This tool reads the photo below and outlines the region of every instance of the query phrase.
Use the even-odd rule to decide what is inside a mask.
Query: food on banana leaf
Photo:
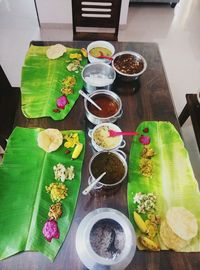
[[[139,138],[140,143],[144,144],[142,145],[146,145],[150,144],[150,137],[148,136],[141,135]]]
[[[82,143],[78,143],[75,147],[73,152],[72,155],[72,159],[77,159],[81,153],[83,148],[83,144]]]
[[[51,221],[51,219],[52,219],[56,220],[60,218],[62,215],[62,206],[60,202],[58,202],[56,203],[51,205],[49,209],[48,215]]]
[[[147,232],[147,228],[146,224],[140,215],[135,211],[134,210],[133,217],[134,215],[134,220],[141,232],[145,233]]]
[[[79,60],[74,60],[74,61],[69,63],[66,68],[67,68],[68,71],[76,71],[74,72],[78,71],[78,69],[82,67]]]
[[[70,55],[69,53],[69,58],[72,59],[77,59],[81,61],[82,59],[82,55],[78,53],[71,53]]]
[[[151,157],[155,156],[155,151],[151,148],[147,146],[144,146],[143,150],[142,151],[141,156],[144,158],[153,158]]]
[[[69,76],[65,78],[62,82],[63,87],[62,88],[61,90],[62,94],[67,95],[72,94],[73,92],[73,88],[76,83],[76,79],[73,76]]]
[[[57,45],[53,45],[48,48],[46,52],[47,57],[50,59],[56,59],[62,56],[66,51],[66,47],[61,44],[55,44]]]
[[[86,57],[88,56],[87,50],[85,48],[81,48],[81,52],[85,58]]]
[[[64,95],[60,97],[56,100],[56,104],[59,109],[64,109],[67,104],[69,104],[69,102],[66,96]]]
[[[182,249],[188,245],[190,241],[187,241],[181,238],[176,234],[173,231],[167,223],[166,220],[164,220],[161,222],[160,231],[160,236],[165,246],[170,249],[177,251],[181,251],[181,249]]]
[[[168,224],[175,234],[176,234],[181,238],[185,240],[190,240],[196,236],[198,231],[198,226],[196,217],[188,210],[186,208],[182,207],[172,207],[167,211],[166,218],[167,224]]]
[[[74,168],[73,166],[65,167],[63,164],[59,163],[53,167],[55,178],[57,180],[61,180],[59,181],[64,182],[66,180],[73,180],[74,178]]]
[[[64,135],[64,138],[66,141],[64,145],[66,148],[71,148],[75,147],[75,145],[79,143],[79,138],[78,133],[69,133],[71,134],[67,134],[65,137]]]
[[[63,199],[65,199],[68,195],[67,193],[68,189],[64,184],[60,183],[52,183],[48,186],[46,186],[46,189],[47,193],[50,193],[51,200],[54,202],[58,202],[62,200]]]
[[[38,146],[48,153],[56,150],[62,145],[63,139],[62,133],[57,129],[55,129],[49,128],[44,130],[39,133],[37,138]]]
[[[58,239],[60,236],[59,230],[58,229],[57,222],[54,220],[48,220],[44,225],[43,230],[42,228],[42,232],[47,241],[51,242],[52,238],[54,238]]]
[[[143,246],[149,250],[154,251],[160,251],[160,247],[156,242],[151,239],[147,238],[149,237],[144,236],[140,236],[138,240],[139,240],[139,241]]]
[[[133,199],[133,201],[136,205],[137,203],[137,212],[140,213],[146,214],[147,213],[151,213],[155,211],[156,209],[156,204],[157,198],[155,194],[151,193],[143,194],[141,192],[137,192],[139,193],[136,193]]]

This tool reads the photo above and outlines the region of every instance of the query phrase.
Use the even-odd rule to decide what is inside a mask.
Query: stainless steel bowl
[[[134,256],[136,249],[136,237],[134,229],[128,218],[123,214],[119,211],[111,208],[98,208],[86,215],[80,223],[76,235],[76,249],[79,257],[82,262],[88,269],[97,270],[121,270],[125,269],[132,260]],[[124,234],[125,244],[124,242],[124,247],[119,255],[113,258],[105,258],[97,254],[92,247],[90,240],[91,233],[94,226],[100,222],[105,220],[111,224],[116,223],[121,227]]]
[[[91,93],[99,89],[105,89],[110,90],[114,81],[116,77],[116,73],[114,69],[109,65],[105,63],[92,63],[87,65],[86,65],[82,71],[82,77],[84,81],[84,86],[88,93]]]
[[[124,174],[123,176],[118,182],[111,184],[102,183],[101,180],[98,182],[94,188],[95,189],[99,189],[103,188],[105,190],[109,190],[118,187],[120,187],[120,185],[124,180],[127,174],[128,168],[126,160],[126,155],[123,151],[119,150],[114,151],[114,150],[112,151],[102,151],[95,154],[94,154],[90,160],[89,165],[89,170],[90,176],[88,180],[89,185],[90,184],[96,179],[93,174],[91,168],[92,164],[94,160],[97,156],[102,154],[103,153],[112,153],[116,155],[119,160],[120,160],[124,167]]]
[[[138,53],[137,53],[133,51],[123,51],[118,53],[113,56],[112,65],[113,68],[116,72],[118,77],[123,80],[126,81],[132,81],[137,79],[144,73],[147,68],[147,63],[144,57]],[[139,73],[129,74],[123,73],[116,68],[114,64],[115,59],[119,56],[123,55],[125,54],[129,54],[133,55],[136,59],[143,62],[143,68]]]
[[[116,94],[114,92],[103,89],[102,90],[98,90],[93,92],[94,93],[89,94],[89,97],[92,98],[99,95],[105,95],[109,97],[115,101],[118,105],[118,111],[113,115],[109,117],[99,117],[91,113],[88,109],[88,102],[85,98],[84,100],[84,104],[86,116],[88,120],[92,123],[96,125],[99,124],[109,122],[114,123],[117,119],[121,117],[123,112],[122,107],[122,103],[120,97]]]

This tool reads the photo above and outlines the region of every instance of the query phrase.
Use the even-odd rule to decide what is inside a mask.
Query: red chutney
[[[108,97],[109,96],[103,95],[98,95],[100,96],[93,97],[92,100],[94,100],[96,104],[100,106],[103,109],[101,110],[97,109],[93,104],[89,103],[88,104],[88,110],[94,115],[102,118],[106,118],[112,116],[118,112],[119,108],[119,106],[117,102],[113,99]]]

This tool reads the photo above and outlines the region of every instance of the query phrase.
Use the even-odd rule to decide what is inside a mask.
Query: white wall
[[[72,23],[71,0],[36,0],[39,16],[41,24],[55,23],[56,24],[60,23],[63,24],[72,24]],[[122,0],[122,4],[120,20],[120,25],[125,25],[127,22],[128,8],[129,4],[129,0]]]

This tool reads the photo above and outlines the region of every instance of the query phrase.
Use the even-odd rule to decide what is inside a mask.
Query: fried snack
[[[63,137],[61,132],[57,129],[53,129],[49,128],[44,130],[39,133],[37,138],[38,146],[48,153],[56,150],[59,148],[63,141]]]
[[[50,59],[56,59],[62,56],[66,51],[66,47],[60,44],[55,44],[57,45],[53,45],[48,48],[46,52],[47,57]]]
[[[177,251],[179,251],[183,248],[189,244],[189,241],[187,241],[181,238],[176,234],[173,231],[169,226],[166,221],[167,220],[165,220],[161,222],[160,232],[160,236],[165,246],[170,249]]]
[[[189,211],[186,208],[182,207],[171,207],[167,212],[166,217],[166,221],[167,223],[174,233],[184,240],[190,240],[196,236],[198,231],[198,226],[196,217]]]
[[[52,204],[49,209],[48,215],[50,219],[54,219],[55,220],[59,219],[62,215],[62,207],[60,202],[59,202],[55,204]]]

